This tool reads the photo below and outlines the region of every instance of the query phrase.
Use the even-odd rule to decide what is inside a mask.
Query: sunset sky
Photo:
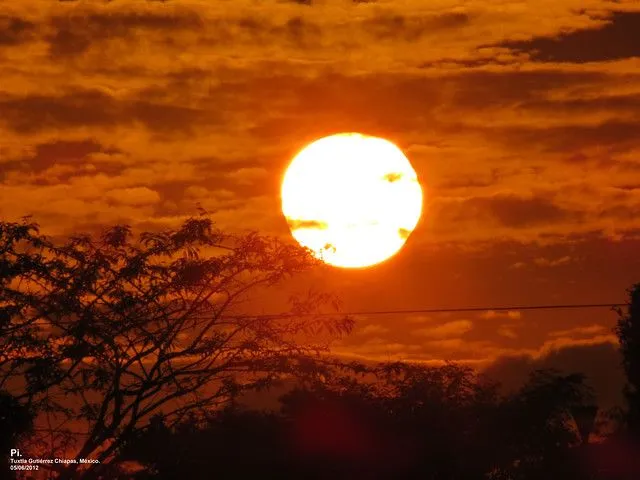
[[[399,255],[376,267],[360,270],[328,269],[307,279],[341,294],[347,311],[510,305],[623,302],[627,287],[640,279],[640,9],[637,1],[541,0],[530,2],[499,0],[251,0],[82,1],[0,0],[0,218],[8,221],[31,214],[47,234],[59,236],[118,222],[144,229],[175,226],[202,205],[222,229],[255,229],[269,235],[290,236],[280,208],[280,185],[284,171],[294,155],[309,142],[332,133],[355,131],[386,138],[398,145],[412,162],[425,194],[422,219]],[[620,380],[612,328],[617,316],[607,310],[482,312],[468,314],[359,316],[354,333],[335,347],[338,353],[358,359],[459,360],[491,369],[506,378],[524,368],[553,365],[587,371],[602,392]]]

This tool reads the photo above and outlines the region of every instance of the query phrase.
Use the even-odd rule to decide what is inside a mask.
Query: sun
[[[325,262],[338,267],[355,268],[367,267],[386,260],[400,250],[417,224],[422,211],[423,192],[411,163],[398,147],[386,139],[355,133],[342,133],[322,138],[308,145],[295,156],[284,175],[281,192],[283,213],[289,225],[292,235],[301,245],[309,248],[319,258]]]

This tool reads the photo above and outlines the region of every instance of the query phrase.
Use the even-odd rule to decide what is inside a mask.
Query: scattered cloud
[[[242,185],[252,185],[255,183],[264,179],[269,175],[266,169],[261,167],[243,167],[229,173],[227,176],[230,180]]]
[[[413,330],[413,334],[423,337],[434,338],[444,338],[458,336],[470,331],[473,327],[473,323],[468,320],[456,320],[432,327],[429,327]]]
[[[497,334],[504,337],[511,339],[515,339],[518,338],[518,333],[513,327],[507,326],[500,326],[496,331]]]
[[[569,329],[559,330],[548,332],[550,337],[574,338],[576,336],[591,336],[601,334],[607,331],[607,328],[602,325],[595,325],[581,326],[576,327]]]
[[[405,317],[405,321],[409,323],[415,323],[419,324],[432,322],[434,318],[424,315],[409,315]]]
[[[512,310],[505,311],[501,311],[489,310],[482,313],[478,317],[485,319],[506,319],[517,320],[522,318],[522,313],[519,311],[510,311]]]
[[[464,203],[463,208],[477,211],[480,215],[485,212],[503,225],[514,228],[517,228],[544,223],[555,223],[563,220],[567,217],[568,212],[548,199],[540,197],[524,197],[513,195],[498,194],[490,197],[480,198],[475,198]]]
[[[617,337],[611,333],[612,334],[602,334],[584,338],[576,338],[572,336],[556,336],[551,340],[544,342],[540,350],[542,356],[543,355],[564,348],[574,346],[584,346],[595,345],[608,342],[614,345],[618,345]]]
[[[400,238],[405,240],[408,239],[412,231],[407,229],[401,228],[398,229],[398,234]]]
[[[135,187],[133,188],[127,188],[111,190],[107,194],[108,198],[117,203],[128,205],[147,205],[156,203],[160,201],[160,197],[157,192],[146,187]]]
[[[463,339],[457,338],[445,338],[437,340],[433,340],[426,342],[424,346],[426,351],[435,350],[439,352],[444,352],[456,350],[459,350],[465,347],[466,343]]]
[[[501,46],[529,54],[535,61],[550,62],[586,63],[591,62],[610,61],[634,57],[640,57],[640,12],[624,12],[620,11],[601,19],[589,28],[577,30],[552,37],[536,37],[529,40],[505,42]]]
[[[328,224],[323,221],[314,220],[310,220],[294,219],[287,217],[287,221],[289,225],[292,230],[303,229],[318,229],[323,230],[328,228]]]
[[[568,255],[560,257],[556,258],[538,257],[535,258],[529,263],[521,261],[515,263],[510,266],[510,268],[515,269],[521,269],[526,267],[529,265],[534,265],[538,267],[549,268],[567,265],[577,260]]]
[[[383,178],[387,181],[391,183],[395,182],[401,179],[403,175],[402,173],[386,173]]]
[[[566,374],[580,372],[585,373],[587,383],[594,388],[598,405],[603,409],[624,405],[624,399],[622,393],[625,380],[622,368],[622,359],[616,345],[609,342],[598,342],[590,344],[570,345],[537,356],[525,355],[510,355],[500,356],[484,368],[484,373],[490,377],[501,382],[504,389],[508,391],[519,388],[527,377],[528,373],[538,369],[556,369]]]
[[[71,91],[53,95],[46,95],[35,92],[24,96],[0,96],[0,108],[3,112],[3,117],[0,121],[7,128],[21,134],[32,134],[46,130],[82,128],[82,127],[113,128],[119,125],[132,125],[139,124],[153,131],[165,134],[183,133],[201,121],[205,123],[215,120],[195,108],[130,99],[120,99],[105,91],[94,89],[76,89]]]
[[[569,256],[565,256],[555,259],[548,259],[543,257],[535,258],[533,261],[534,264],[540,267],[554,267],[558,266],[565,265],[572,261],[572,258]]]
[[[16,16],[0,15],[0,47],[5,46],[12,46],[21,44],[27,42],[31,37],[33,33],[35,25],[31,22],[25,19]]]
[[[173,9],[170,14],[166,8],[162,11],[140,10],[125,7],[121,10],[111,9],[107,10],[75,9],[68,14],[55,16],[50,19],[52,32],[46,37],[49,44],[50,54],[54,58],[84,54],[95,44],[99,45],[106,41],[125,38],[133,41],[139,36],[154,32],[169,39],[169,32],[184,31],[196,31],[201,29],[204,24],[201,18],[193,11]]]
[[[355,333],[362,336],[369,335],[375,335],[384,334],[389,332],[389,328],[385,326],[377,324],[368,324],[361,328],[357,328]]]
[[[437,35],[439,30],[446,29],[456,29],[464,26],[468,24],[470,20],[469,15],[463,12],[447,12],[442,14],[432,15],[406,15],[394,13],[383,13],[370,19],[365,23],[365,27],[370,34],[378,41],[402,41],[406,42],[417,41],[424,37],[432,37]]]

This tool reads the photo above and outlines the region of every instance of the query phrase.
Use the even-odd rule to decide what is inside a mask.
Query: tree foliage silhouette
[[[31,431],[32,427],[33,415],[31,411],[6,391],[0,391],[0,467],[4,475],[8,475],[8,478],[15,478],[14,472],[10,471],[9,455],[10,449],[15,448],[21,436]]]
[[[77,458],[96,458],[103,463],[89,465],[81,476],[90,478],[105,470],[125,442],[147,427],[151,417],[161,411],[167,424],[179,423],[186,416],[223,404],[244,391],[264,387],[283,375],[295,375],[313,368],[313,357],[326,350],[331,338],[349,332],[353,321],[346,317],[308,315],[329,303],[338,308],[330,295],[310,293],[293,299],[291,314],[274,316],[243,315],[242,309],[249,293],[275,285],[292,276],[319,264],[307,250],[256,234],[230,235],[216,229],[210,219],[203,216],[186,220],[179,229],[133,236],[129,226],[110,227],[101,237],[77,236],[59,244],[40,234],[36,223],[24,222],[0,222],[0,389],[10,390],[15,400],[34,411],[46,414],[54,429],[63,433],[75,422],[89,427],[77,448]],[[60,472],[60,478],[72,478],[80,466],[72,465]]]
[[[636,441],[640,441],[640,283],[631,287],[628,291],[629,298],[626,312],[618,310],[619,319],[617,323],[616,332],[620,343],[620,347],[623,358],[623,365],[627,379],[627,384],[625,388],[625,395],[627,403],[626,421],[629,433]]]
[[[497,386],[468,368],[453,364],[437,367],[399,363],[390,363],[331,372],[304,382],[281,398],[281,412],[270,413],[241,410],[228,410],[215,413],[203,423],[188,421],[171,429],[159,421],[155,431],[147,430],[127,444],[125,457],[140,462],[145,468],[134,477],[140,479],[158,478],[225,479],[254,478],[268,474],[269,478],[290,479],[522,479],[579,479],[582,471],[574,468],[570,446],[578,442],[568,418],[569,408],[591,401],[590,395],[580,375],[565,375],[551,371],[536,371],[520,390],[507,395],[498,394]]]

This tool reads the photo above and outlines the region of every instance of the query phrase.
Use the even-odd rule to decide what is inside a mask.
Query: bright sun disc
[[[330,264],[341,267],[364,267],[376,264],[390,257],[399,251],[417,224],[422,211],[422,191],[415,172],[407,158],[397,146],[385,139],[354,133],[343,133],[322,138],[310,144],[297,154],[286,171],[282,185],[282,209],[294,238],[302,245],[312,250],[317,257]]]

